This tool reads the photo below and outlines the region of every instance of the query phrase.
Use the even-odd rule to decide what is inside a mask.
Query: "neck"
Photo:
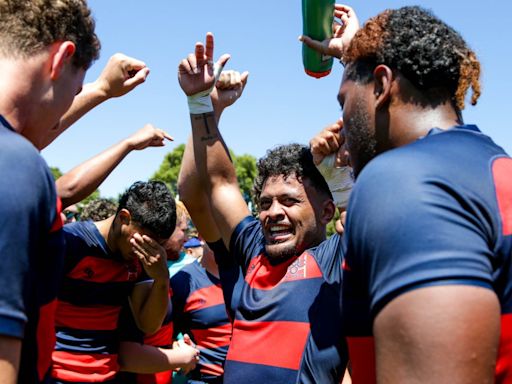
[[[2,114],[15,130],[37,145],[35,137],[32,132],[34,130],[32,122],[38,113],[38,102],[41,98],[41,92],[44,88],[44,80],[43,73],[45,69],[42,64],[40,55],[25,59],[0,58],[0,88],[2,92],[0,96],[0,114]]]
[[[395,110],[400,112],[394,114],[390,113],[389,124],[389,146],[392,148],[406,145],[423,137],[433,128],[438,128],[444,130],[452,127],[461,123],[455,110],[450,101],[432,108],[422,108],[412,104],[403,104]]]
[[[100,233],[105,240],[110,251],[115,252],[117,251],[117,244],[115,240],[116,239],[114,226],[115,214],[107,219],[94,223],[98,229]]]

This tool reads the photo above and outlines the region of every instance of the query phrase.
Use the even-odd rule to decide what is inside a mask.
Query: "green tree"
[[[185,144],[180,144],[166,155],[158,170],[154,174],[150,179],[164,181],[175,195],[177,192],[177,183],[183,155],[185,148]],[[238,156],[232,151],[230,149],[230,154],[234,164],[239,184],[244,197],[247,202],[252,201],[252,187],[253,181],[256,175],[256,158],[250,155],[246,154]]]
[[[55,180],[56,180],[63,175],[62,171],[57,167],[50,167],[50,170]]]

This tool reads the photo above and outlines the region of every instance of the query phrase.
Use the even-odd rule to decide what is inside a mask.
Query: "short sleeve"
[[[420,151],[409,151],[405,157],[398,149],[374,159],[363,171],[357,181],[349,204],[346,229],[346,265],[367,290],[366,294],[370,300],[370,308],[373,318],[390,301],[401,293],[427,285],[442,284],[466,284],[483,286],[491,288],[492,274],[492,255],[488,245],[490,241],[484,214],[475,198],[465,190],[463,180],[457,179],[462,171],[445,172],[429,157],[424,156]]]
[[[35,257],[40,253],[45,254],[47,250],[39,247],[46,247],[44,241],[47,237],[56,214],[56,198],[53,182],[44,162],[38,155],[31,152],[27,153],[20,148],[24,156],[16,155],[10,159],[10,163],[5,163],[10,151],[9,144],[4,143],[8,148],[2,148],[0,159],[2,166],[2,181],[0,185],[0,252],[2,263],[0,270],[0,334],[20,338],[24,337],[24,327],[27,320],[27,312],[33,310],[27,306],[36,304],[34,299],[27,295],[34,288],[30,285],[36,283],[35,277],[37,261]]]

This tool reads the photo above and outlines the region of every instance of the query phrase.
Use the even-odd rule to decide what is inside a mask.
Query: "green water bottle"
[[[302,0],[303,34],[317,40],[322,41],[332,36],[332,30],[333,16],[335,0]],[[302,53],[304,69],[307,74],[316,78],[320,78],[328,75],[331,71],[333,60],[332,56],[324,55],[314,50],[303,44]]]

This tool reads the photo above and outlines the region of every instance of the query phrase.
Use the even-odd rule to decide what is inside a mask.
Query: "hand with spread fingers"
[[[148,147],[159,147],[165,145],[165,140],[173,141],[173,139],[168,133],[161,129],[159,129],[150,124],[146,124],[145,126],[136,132],[126,139],[131,150],[140,150],[144,149]]]
[[[148,276],[156,281],[164,281],[169,279],[169,273],[167,268],[166,259],[167,259],[165,249],[160,244],[150,237],[146,235],[140,235],[139,233],[135,233],[130,240],[132,247],[134,253],[141,263]]]
[[[351,40],[359,29],[360,25],[355,11],[350,6],[339,4],[335,4],[334,13],[334,19],[332,29],[334,35],[330,38],[322,41],[318,41],[303,35],[298,38],[301,41],[309,47],[323,54],[332,56],[340,59],[349,45]]]

